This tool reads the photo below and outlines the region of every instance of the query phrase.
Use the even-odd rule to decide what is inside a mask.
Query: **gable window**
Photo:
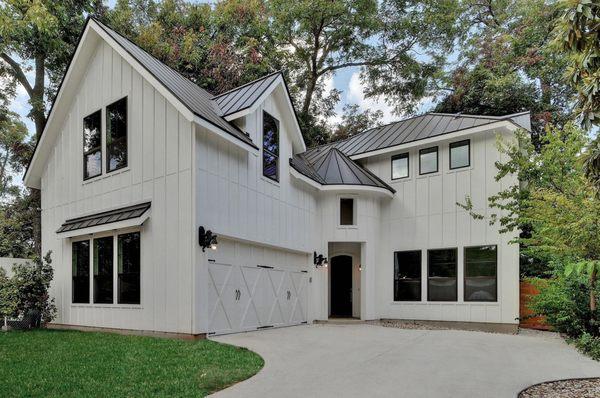
[[[407,152],[402,154],[396,155],[392,157],[392,180],[405,178],[409,177],[409,155]]]
[[[106,166],[107,172],[109,172],[123,168],[127,166],[127,97],[120,100],[106,107]]]
[[[464,301],[497,301],[497,246],[492,245],[490,246],[482,246],[465,248],[465,271]]]
[[[355,225],[354,220],[354,199],[350,198],[340,198],[340,225],[345,226],[351,225]]]
[[[470,166],[470,140],[464,140],[458,142],[450,143],[449,147],[450,157],[450,169],[454,169],[466,167]]]
[[[438,147],[430,147],[432,148],[427,148],[420,150],[419,155],[419,170],[420,174],[425,174],[434,173],[438,171]]]
[[[421,301],[421,250],[418,251],[400,251],[394,253],[394,301]]]
[[[140,242],[140,232],[129,232],[100,237],[87,240],[73,242],[72,247],[72,303],[90,303],[90,297],[93,297],[93,304],[140,304],[141,279]],[[89,281],[93,281],[92,286]],[[92,275],[90,280],[90,271]]]
[[[270,115],[263,111],[263,175],[266,177],[275,181],[279,181],[279,128],[278,121]]]
[[[83,167],[84,179],[88,179],[100,175],[102,172],[102,150],[101,127],[101,112],[100,110],[88,116],[83,119]]]
[[[451,249],[437,249],[428,251],[428,287],[427,289],[428,301],[457,301],[457,248]]]

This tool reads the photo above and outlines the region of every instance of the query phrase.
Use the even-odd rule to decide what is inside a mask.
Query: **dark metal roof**
[[[82,217],[70,219],[66,220],[56,232],[58,233],[65,232],[101,225],[117,222],[140,217],[151,207],[151,202],[147,202],[140,204],[134,205]]]
[[[386,189],[395,194],[395,190],[385,183],[371,172],[365,169],[350,159],[335,147],[325,151],[308,151],[294,156],[290,161],[290,165],[300,173],[313,180],[323,185],[357,185],[368,186]]]
[[[241,86],[221,94],[213,98],[213,101],[217,104],[221,111],[221,116],[226,116],[252,107],[258,99],[282,73],[278,71],[270,74]]]
[[[194,114],[253,147],[257,148],[247,134],[242,131],[236,126],[222,118],[222,112],[212,100],[213,96],[205,90],[200,87],[148,53],[126,38],[97,20],[93,19],[97,24],[126,51],[135,59],[151,74],[159,81]]]

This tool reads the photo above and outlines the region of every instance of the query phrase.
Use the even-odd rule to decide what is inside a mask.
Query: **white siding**
[[[42,198],[43,252],[51,250],[56,273],[53,288],[59,312],[57,323],[77,325],[192,333],[192,259],[195,236],[192,202],[192,151],[194,136],[192,123],[186,119],[138,73],[107,44],[101,42],[92,58],[65,120],[64,125],[47,163],[42,178]],[[141,231],[141,305],[137,308],[114,305],[71,305],[71,244],[69,239],[63,239],[54,232],[66,219],[141,202],[152,201],[151,215]],[[129,168],[83,182],[82,176],[82,118],[124,96],[128,97]]]

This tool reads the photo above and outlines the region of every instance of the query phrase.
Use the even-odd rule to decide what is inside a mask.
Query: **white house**
[[[508,140],[516,129],[529,127],[529,113],[497,117],[430,113],[372,129],[343,141],[306,149],[282,74],[276,73],[214,97],[101,23],[91,19],[86,25],[25,176],[26,186],[42,189],[42,243],[44,253],[52,249],[55,272],[53,291],[59,312],[56,324],[195,335],[243,331],[305,323],[337,316],[368,320],[386,318],[472,322],[517,325],[519,295],[518,247],[484,220],[476,220],[456,204],[471,196],[475,212],[488,213],[487,197],[517,181],[508,177],[496,183],[494,162],[501,158],[495,144],[498,135]],[[207,230],[217,235],[217,250],[211,250]]]

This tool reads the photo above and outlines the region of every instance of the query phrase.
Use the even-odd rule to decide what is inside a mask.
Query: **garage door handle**
[[[237,288],[234,292],[234,297],[236,301],[240,301],[239,300],[241,296],[241,291],[238,289]]]
[[[290,300],[291,296],[291,293],[288,289],[287,294],[287,300]]]

